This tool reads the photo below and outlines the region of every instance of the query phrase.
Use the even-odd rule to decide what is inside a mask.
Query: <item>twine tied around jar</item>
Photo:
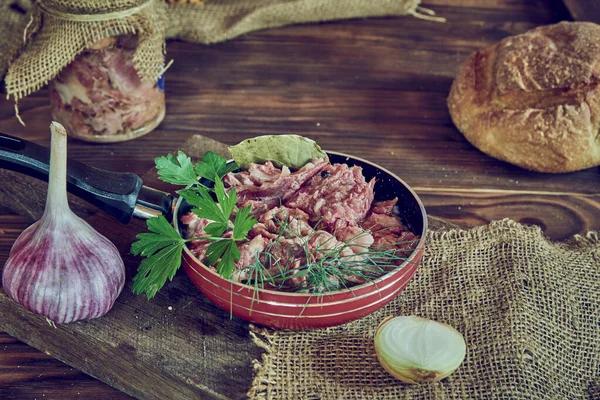
[[[50,7],[42,2],[39,5],[42,10],[46,13],[65,20],[72,21],[82,21],[86,22],[107,21],[126,17],[135,14],[148,7],[151,6],[154,0],[149,0],[141,5],[117,11],[103,13],[101,14],[78,14],[60,11],[60,10]]]
[[[16,117],[22,122],[18,112],[18,101],[48,84],[53,79],[82,52],[98,41],[109,37],[129,34],[138,36],[138,44],[133,57],[133,62],[136,72],[144,82],[156,83],[165,70],[165,34],[167,22],[166,3],[161,0],[90,0],[83,2],[76,0],[38,0],[29,11],[23,26],[23,36],[15,36],[12,41],[8,69],[5,80],[7,98],[14,97]]]

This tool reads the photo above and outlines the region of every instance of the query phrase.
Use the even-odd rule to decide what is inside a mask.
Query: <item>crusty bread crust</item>
[[[541,27],[520,35],[509,37],[486,49],[474,53],[466,61],[453,83],[448,100],[449,111],[455,124],[469,142],[491,156],[534,171],[557,173],[574,171],[600,165],[600,25],[581,22],[562,22],[555,25]]]

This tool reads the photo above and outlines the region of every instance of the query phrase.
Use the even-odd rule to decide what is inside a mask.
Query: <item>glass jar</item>
[[[149,133],[161,123],[165,114],[164,76],[155,83],[142,82],[133,65],[133,57],[137,44],[137,37],[133,35],[122,35],[103,39],[95,43],[83,52],[72,62],[49,84],[52,116],[54,120],[63,124],[70,136],[89,142],[119,142],[133,139]]]

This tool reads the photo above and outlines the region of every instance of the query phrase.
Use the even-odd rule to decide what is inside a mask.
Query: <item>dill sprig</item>
[[[342,289],[346,289],[356,285],[352,280],[372,281],[389,272],[407,259],[402,255],[406,250],[398,247],[415,241],[393,243],[383,248],[370,248],[356,243],[360,236],[367,233],[361,233],[347,242],[338,241],[332,236],[326,241],[315,246],[310,245],[312,239],[320,231],[313,231],[306,237],[301,236],[297,232],[290,228],[287,220],[278,219],[281,228],[277,235],[262,252],[256,252],[253,263],[239,270],[239,275],[247,277],[244,282],[258,290],[267,288],[276,290],[320,293]],[[295,239],[298,244],[282,257],[275,256],[278,252],[275,247],[279,245],[282,238]],[[346,251],[350,247],[363,247],[363,252],[357,254]],[[293,286],[289,282],[293,279],[299,279],[302,284]],[[334,246],[329,240],[336,242]],[[298,264],[297,260],[305,261]]]

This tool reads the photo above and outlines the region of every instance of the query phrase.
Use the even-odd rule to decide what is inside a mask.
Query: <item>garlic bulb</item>
[[[398,317],[388,317],[382,321],[375,334],[375,350],[380,363],[387,372],[404,382],[413,384],[423,382],[434,382],[446,377],[456,370],[464,360],[466,353],[466,344],[461,333],[448,325],[423,318],[412,316],[402,316]]]
[[[108,312],[123,288],[125,279],[125,268],[117,248],[106,238],[93,229],[89,224],[74,214],[68,206],[66,187],[66,173],[67,169],[66,152],[67,138],[64,126],[52,121],[51,128],[51,149],[49,183],[45,210],[40,220],[28,227],[15,241],[3,270],[2,285],[8,296],[32,312],[43,316],[56,323],[67,323],[99,317]]]

